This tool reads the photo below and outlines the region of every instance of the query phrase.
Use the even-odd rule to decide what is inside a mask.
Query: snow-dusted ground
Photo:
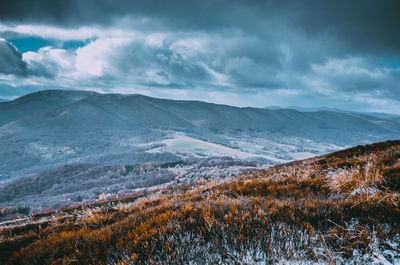
[[[229,146],[248,152],[256,154],[261,154],[265,157],[270,157],[278,158],[285,161],[300,160],[335,151],[349,147],[346,145],[340,145],[314,141],[310,139],[291,136],[283,136],[279,134],[270,134],[263,137],[262,135],[251,135],[242,133],[238,135],[230,136],[226,137]]]
[[[146,152],[158,153],[169,152],[177,155],[182,154],[190,154],[198,158],[202,157],[219,156],[227,156],[239,159],[259,158],[263,158],[272,161],[276,163],[282,163],[287,162],[287,160],[279,159],[273,156],[269,156],[261,153],[254,147],[254,153],[250,152],[242,151],[240,149],[236,149],[213,143],[202,140],[196,139],[185,134],[180,132],[176,132],[171,135],[170,138],[165,139],[160,142],[162,145],[159,147],[148,150]]]
[[[190,160],[171,163],[155,163],[136,165],[107,166],[84,164],[72,164],[31,176],[20,178],[0,185],[0,208],[19,208],[25,211],[27,207],[33,212],[41,211],[45,209],[55,209],[60,207],[93,202],[97,200],[113,198],[122,198],[135,193],[149,191],[179,184],[191,184],[204,181],[228,178],[239,174],[244,171],[256,168],[258,164],[254,162],[235,159],[228,157],[209,157],[205,158],[194,158]],[[265,163],[262,167],[269,167]],[[11,214],[18,214],[16,210]]]

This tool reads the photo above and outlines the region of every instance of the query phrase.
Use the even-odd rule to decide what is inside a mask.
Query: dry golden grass
[[[217,182],[201,185],[177,187],[131,201],[113,202],[73,209],[67,209],[55,218],[49,218],[39,222],[39,218],[49,217],[39,215],[28,222],[17,226],[0,228],[0,264],[178,264],[241,264],[254,262],[273,263],[284,260],[307,260],[332,263],[332,259],[352,260],[354,253],[374,255],[374,248],[381,248],[385,242],[399,240],[400,222],[400,165],[400,140],[366,146],[361,146],[308,160],[295,162],[263,170],[253,170],[228,181]]]
[[[356,158],[357,163],[355,167],[348,168],[335,170],[329,175],[327,182],[329,188],[332,192],[339,193],[351,193],[356,191],[369,193],[372,192],[377,191],[379,186],[383,184],[382,165],[378,160],[377,155],[369,155]]]

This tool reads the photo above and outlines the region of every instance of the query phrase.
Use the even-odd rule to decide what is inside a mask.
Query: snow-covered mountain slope
[[[302,112],[291,110],[271,110],[255,108],[241,108],[196,101],[181,101],[161,99],[138,95],[102,94],[78,91],[57,91],[43,91],[27,95],[10,102],[0,103],[0,161],[0,179],[7,179],[41,171],[68,163],[123,164],[129,163],[166,162],[184,158],[230,155],[235,158],[250,159],[272,163],[304,158],[340,149],[352,145],[400,138],[400,124],[394,121],[381,118],[328,111]]]

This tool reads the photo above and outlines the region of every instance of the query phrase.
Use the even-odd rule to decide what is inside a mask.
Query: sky
[[[89,90],[107,93],[138,93],[156,97],[176,99],[191,99],[240,106],[264,107],[273,105],[282,106],[326,107],[368,112],[400,113],[400,1],[394,0],[373,1],[369,0],[305,0],[301,1],[211,0],[194,1],[180,0],[113,1],[109,0],[15,0],[0,2],[0,99],[9,100],[31,92],[48,89]]]

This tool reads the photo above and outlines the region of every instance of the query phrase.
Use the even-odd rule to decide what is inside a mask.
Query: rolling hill
[[[183,185],[160,189],[147,193],[138,193],[130,197],[35,214],[0,223],[0,263],[7,264],[238,264],[398,264],[400,260],[400,140],[356,147],[310,159],[283,164],[266,169],[251,170],[229,179]]]
[[[254,108],[241,108],[196,101],[183,101],[160,99],[139,95],[99,94],[94,92],[47,90],[26,95],[13,101],[0,103],[0,159],[2,163],[0,169],[0,177],[3,181],[73,163],[88,163],[106,165],[119,165],[128,163],[167,162],[193,158],[226,155],[229,149],[235,158],[244,158],[268,164],[310,157],[354,145],[399,138],[400,134],[400,124],[395,121],[376,117],[348,114],[330,111],[302,112],[291,110],[270,110]]]

